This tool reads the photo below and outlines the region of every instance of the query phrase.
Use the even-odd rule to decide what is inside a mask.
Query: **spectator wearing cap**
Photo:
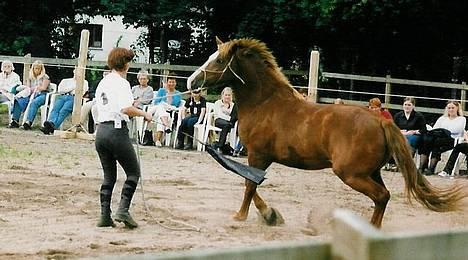
[[[185,105],[185,109],[181,110],[182,121],[178,131],[176,149],[182,149],[189,150],[193,149],[193,142],[194,126],[201,123],[205,115],[206,111],[206,100],[201,94],[201,90],[198,89],[191,92],[191,97],[186,100]],[[187,134],[187,143],[184,147],[184,139]],[[186,116],[186,111],[190,114]]]

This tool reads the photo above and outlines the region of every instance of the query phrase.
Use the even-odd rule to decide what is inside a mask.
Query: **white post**
[[[311,51],[310,62],[309,76],[308,91],[308,99],[314,102],[317,103],[318,99],[317,94],[318,79],[319,59],[319,52],[317,51]]]
[[[77,85],[75,89],[74,106],[73,105],[72,122],[73,126],[73,131],[76,132],[77,128],[80,124],[80,117],[82,104],[83,94],[83,90],[85,74],[85,70],[87,63],[87,57],[89,37],[89,30],[82,30],[81,35],[79,54],[78,62],[78,66],[76,69],[76,79]]]
[[[385,92],[385,97],[384,101],[385,105],[385,108],[389,108],[388,107],[390,103],[391,93],[391,85],[390,81],[391,77],[390,75],[386,75]]]

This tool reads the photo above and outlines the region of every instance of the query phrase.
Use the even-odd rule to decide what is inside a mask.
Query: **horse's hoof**
[[[259,214],[260,220],[266,224],[270,226],[277,226],[283,224],[284,224],[284,220],[281,214],[277,209],[273,208],[270,207],[262,213]]]
[[[244,216],[238,213],[236,213],[233,217],[234,220],[239,221],[245,221],[247,218],[247,216]]]

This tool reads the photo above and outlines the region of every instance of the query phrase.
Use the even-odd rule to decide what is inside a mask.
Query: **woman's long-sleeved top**
[[[153,90],[151,86],[142,87],[139,85],[137,85],[132,87],[132,92],[134,99],[138,99],[142,105],[147,105],[152,103],[154,94]]]
[[[413,110],[410,114],[409,118],[406,118],[404,111],[397,112],[394,116],[394,121],[397,126],[402,130],[418,130],[421,134],[427,131],[426,126],[426,121],[423,115],[419,112]]]
[[[447,116],[441,116],[436,122],[434,126],[433,125],[433,129],[439,128],[443,128],[448,130],[451,132],[451,136],[452,138],[463,137],[465,127],[466,123],[466,118],[463,116],[457,116],[456,118],[452,119],[451,119]]]
[[[219,118],[223,119],[227,121],[230,121],[231,117],[231,113],[235,103],[231,102],[228,107],[225,107],[222,101],[223,100],[217,100],[214,104],[214,118],[215,120]]]

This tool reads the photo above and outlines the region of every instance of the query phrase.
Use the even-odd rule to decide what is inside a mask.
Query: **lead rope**
[[[136,134],[136,144],[137,158],[140,169],[140,176],[139,180],[140,184],[142,198],[144,210],[145,210],[145,214],[155,221],[157,224],[166,229],[174,231],[193,231],[200,232],[201,228],[198,227],[181,221],[175,220],[171,218],[166,218],[167,221],[181,225],[187,227],[182,227],[180,228],[176,227],[172,227],[165,225],[160,221],[157,220],[150,212],[150,211],[147,206],[145,197],[144,192],[142,169],[140,156],[139,143],[138,145],[139,140],[138,131],[136,131],[136,125],[134,120],[133,118],[132,127],[132,131],[134,131],[134,137]]]

